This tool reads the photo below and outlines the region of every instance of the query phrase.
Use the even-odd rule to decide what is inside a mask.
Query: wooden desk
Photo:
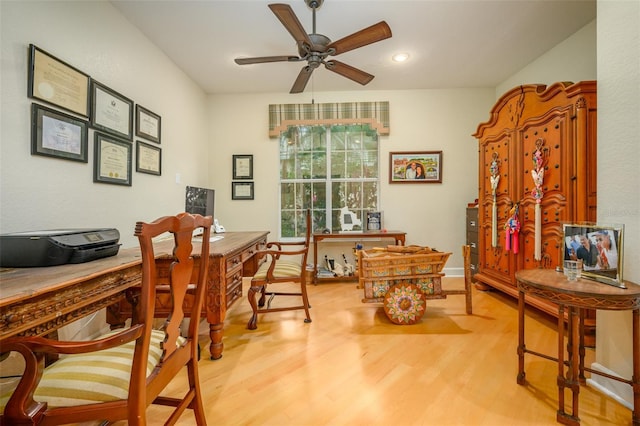
[[[42,268],[20,268],[4,269],[0,274],[0,339],[16,335],[45,335],[67,324],[106,307],[108,322],[113,325],[122,325],[132,310],[124,298],[125,290],[141,282],[141,258],[139,248],[123,249],[115,256],[84,263]],[[212,359],[220,359],[223,350],[222,331],[227,309],[242,295],[242,275],[253,275],[258,266],[254,256],[255,252],[266,244],[267,232],[231,232],[225,234],[224,239],[211,243],[207,293],[203,314],[210,326],[211,350]],[[168,258],[173,246],[173,241],[163,241],[154,246],[159,259]],[[169,302],[160,300],[158,304],[160,309]],[[159,262],[162,269],[163,262]]]
[[[634,400],[633,425],[640,426],[640,285],[625,281],[627,290],[586,279],[580,279],[574,282],[568,281],[562,272],[546,269],[518,270],[515,275],[519,293],[518,313],[519,331],[517,384],[525,384],[524,355],[528,353],[558,362],[558,401],[557,422],[569,425],[579,425],[578,405],[580,385],[585,383],[585,371],[629,384],[633,389]],[[632,380],[627,380],[591,369],[584,366],[584,322],[586,309],[625,310],[632,310],[633,362]],[[539,297],[558,304],[558,358],[552,357],[527,349],[525,343],[524,326],[525,294]],[[564,388],[569,388],[572,392],[572,414],[565,413]],[[567,360],[565,361],[564,341],[565,331],[564,323],[565,313],[568,317],[567,336]],[[566,375],[563,369],[567,365]]]
[[[395,245],[404,245],[406,233],[401,231],[365,231],[361,232],[329,233],[313,233],[314,259],[313,268],[313,281],[315,285],[319,280],[317,276],[318,254],[318,242],[325,240],[349,240],[356,241],[368,239],[392,239],[395,241]],[[334,279],[345,280],[352,279],[356,280],[359,278],[355,277],[338,277]],[[323,278],[323,280],[330,280],[333,278]]]

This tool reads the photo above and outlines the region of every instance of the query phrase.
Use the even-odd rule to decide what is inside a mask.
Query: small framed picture
[[[133,101],[92,79],[91,86],[92,101],[91,118],[91,125],[97,129],[131,141],[133,138]]]
[[[564,224],[563,229],[564,251],[563,260],[581,260],[582,266],[581,276],[618,287],[626,288],[623,281],[623,235],[624,225],[613,225],[607,226],[595,224]]]
[[[232,200],[254,200],[254,182],[232,182]]]
[[[137,104],[136,105],[136,136],[142,137],[158,144],[161,142],[161,117],[145,108]]]
[[[89,117],[89,104],[90,76],[30,43],[29,49],[28,96],[59,107],[87,118]]]
[[[253,180],[253,155],[233,155],[233,180],[241,180],[245,179],[248,180]]]
[[[131,186],[132,184],[132,143],[106,134],[95,132],[94,137],[94,182]]]
[[[412,152],[390,152],[389,175],[389,183],[442,183],[442,151],[416,151]]]
[[[88,122],[48,108],[32,102],[31,133],[31,154],[47,156],[88,163]]]
[[[144,173],[161,176],[161,148],[156,146],[151,145],[141,141],[137,141],[136,148],[136,172]]]

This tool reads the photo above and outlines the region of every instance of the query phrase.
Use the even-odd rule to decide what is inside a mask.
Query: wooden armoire
[[[518,293],[514,274],[518,269],[553,268],[561,264],[564,252],[563,235],[563,224],[596,220],[596,142],[597,94],[595,81],[585,81],[574,84],[566,82],[549,85],[525,85],[514,88],[503,95],[491,110],[489,121],[479,125],[474,136],[479,140],[479,209],[478,213],[479,269],[474,278],[480,285],[491,286],[517,298]],[[541,300],[527,298],[529,303],[557,317],[557,306]],[[539,250],[535,252],[535,208],[539,198]],[[515,212],[517,204],[518,233],[512,234],[505,225]],[[540,171],[540,163],[543,168],[541,185],[535,183],[531,170]],[[591,332],[595,330],[595,313],[591,312],[586,319]],[[541,155],[542,163],[533,161],[536,150]]]

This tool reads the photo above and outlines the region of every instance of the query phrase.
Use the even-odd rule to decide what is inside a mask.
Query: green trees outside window
[[[379,173],[378,134],[366,124],[341,125],[291,126],[280,136],[280,206],[281,238],[294,238],[304,236],[305,212],[307,208],[312,208],[314,231],[320,231],[326,228],[336,231],[340,230],[338,215],[340,209],[346,206],[358,216],[366,224],[366,211],[378,211]]]

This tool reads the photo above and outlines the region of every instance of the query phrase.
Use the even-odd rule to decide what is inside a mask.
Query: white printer
[[[82,263],[105,257],[116,255],[120,247],[119,240],[120,235],[118,230],[113,228],[106,228],[102,229],[65,229],[9,233],[0,235],[0,267],[37,267],[52,266],[70,263]]]

